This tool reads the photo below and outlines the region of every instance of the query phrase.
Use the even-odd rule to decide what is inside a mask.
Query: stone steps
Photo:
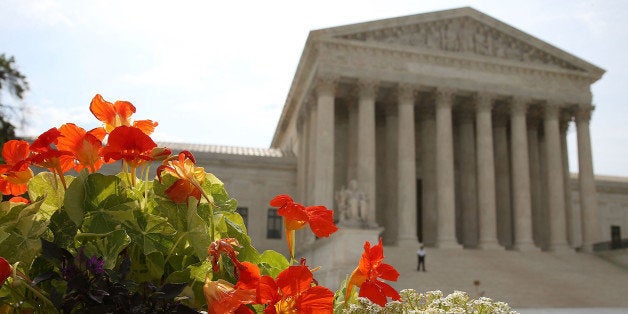
[[[413,288],[418,291],[441,290],[445,295],[459,289],[476,298],[481,295],[497,300],[504,301],[517,308],[578,307],[628,307],[628,270],[588,253],[565,252],[561,253],[533,251],[527,252],[500,250],[460,249],[445,249],[427,248],[426,266],[427,272],[416,272],[417,260],[416,253],[417,247],[398,247],[386,246],[384,251],[387,263],[392,264],[401,274],[397,283],[391,283],[396,289]],[[476,287],[473,281],[479,281],[480,285]]]

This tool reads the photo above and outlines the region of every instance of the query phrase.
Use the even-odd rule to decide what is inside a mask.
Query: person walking
[[[425,251],[423,246],[421,246],[417,253],[418,258],[417,271],[420,271],[421,269],[425,272],[426,271],[425,267],[425,263],[426,251]]]

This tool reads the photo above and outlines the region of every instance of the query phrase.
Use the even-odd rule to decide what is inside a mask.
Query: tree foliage
[[[11,106],[3,101],[2,96],[5,92],[12,96],[22,101],[25,92],[30,88],[24,74],[17,70],[14,56],[7,57],[4,53],[0,55],[0,145],[11,139],[15,138],[15,127],[11,121],[11,115],[16,114],[21,115],[21,111],[22,107]]]

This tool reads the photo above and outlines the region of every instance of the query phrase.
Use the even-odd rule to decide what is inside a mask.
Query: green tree
[[[2,96],[6,93],[15,98],[22,100],[25,92],[29,89],[28,83],[25,76],[16,69],[15,60],[13,56],[7,57],[4,53],[0,55],[0,145],[3,145],[6,141],[15,138],[15,126],[10,121],[12,116],[17,116],[21,121],[22,115],[23,105],[13,106],[8,104],[3,101]]]

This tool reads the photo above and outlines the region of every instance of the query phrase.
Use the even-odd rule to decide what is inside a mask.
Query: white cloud
[[[0,17],[7,24],[15,28],[44,27],[53,27],[58,26],[71,27],[75,25],[73,21],[74,17],[73,11],[66,10],[60,1],[52,0],[42,0],[38,1],[32,0],[4,0],[0,5]]]

